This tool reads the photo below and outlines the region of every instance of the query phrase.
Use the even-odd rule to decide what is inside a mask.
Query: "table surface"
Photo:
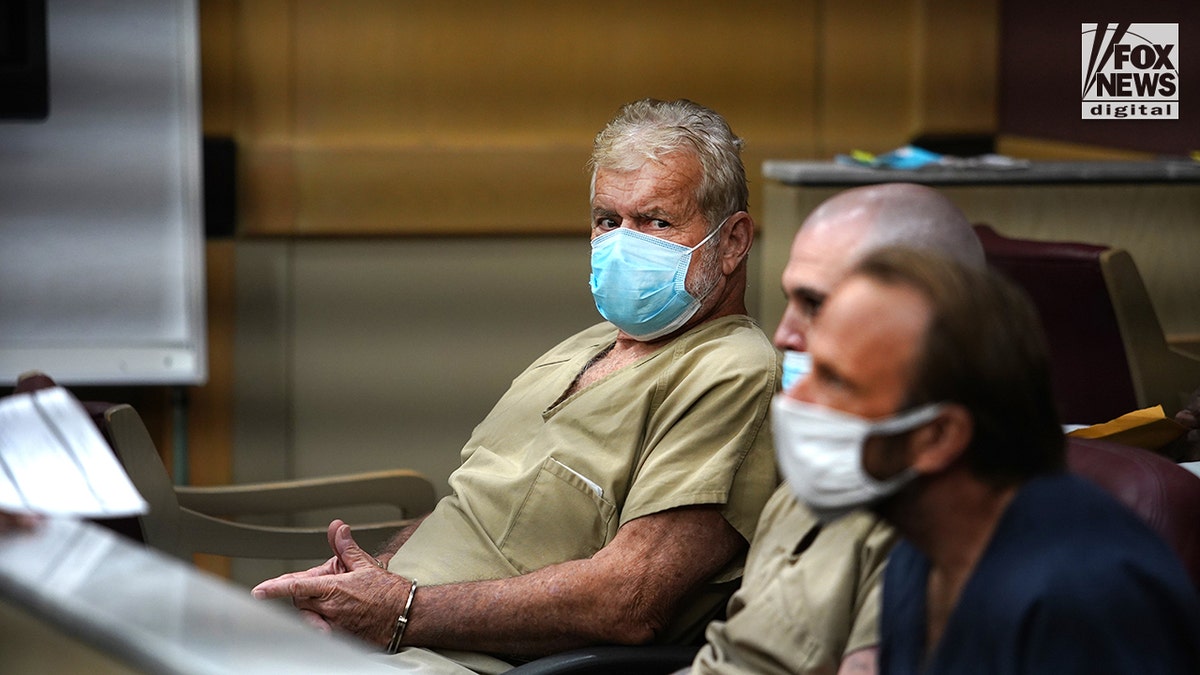
[[[94,524],[62,519],[47,520],[32,532],[0,535],[0,601],[21,608],[136,669],[159,673],[200,674],[231,673],[395,673],[377,651],[346,637],[320,633],[302,623],[289,607],[251,599],[247,590],[123,538]]]
[[[952,167],[933,165],[911,170],[882,169],[820,161],[776,159],[763,162],[763,173],[766,178],[790,185],[823,186],[843,186],[893,182],[914,182],[932,185],[1039,184],[1114,183],[1183,183],[1200,182],[1200,162],[1185,160],[1121,161],[1030,161],[1020,168]]]

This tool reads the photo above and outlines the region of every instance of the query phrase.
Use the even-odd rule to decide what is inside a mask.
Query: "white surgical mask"
[[[863,448],[868,437],[875,435],[893,435],[913,430],[933,420],[941,410],[941,404],[929,404],[892,417],[874,421],[820,406],[799,401],[781,394],[775,396],[772,406],[772,426],[778,462],[782,473],[796,496],[810,507],[821,522],[828,522],[894,493],[914,478],[917,474],[910,468],[886,480],[878,480],[869,475],[862,466]]]
[[[807,352],[802,352],[785,349],[783,357],[781,385],[781,391],[789,391],[794,384],[802,379],[811,371],[812,367],[811,355]]]

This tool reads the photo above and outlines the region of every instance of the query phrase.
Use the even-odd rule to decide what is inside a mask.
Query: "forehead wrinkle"
[[[651,218],[666,216],[668,220],[689,220],[700,210],[690,185],[696,178],[696,160],[686,155],[669,155],[662,161],[645,161],[635,169],[627,171],[601,169],[597,175],[598,188],[593,198],[595,208],[607,208],[615,212],[628,208],[628,213]]]

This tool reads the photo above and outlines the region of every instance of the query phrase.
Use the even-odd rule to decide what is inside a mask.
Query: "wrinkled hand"
[[[1200,389],[1197,389],[1189,398],[1187,402],[1175,416],[1175,420],[1182,425],[1193,431],[1200,429]]]
[[[287,573],[273,579],[262,582],[259,586],[271,582],[317,577],[344,573],[348,571],[343,565],[336,555],[324,563],[306,570],[295,572]],[[256,593],[254,597],[259,597]]]
[[[1187,433],[1175,443],[1171,454],[1175,456],[1176,461],[1195,461],[1200,460],[1200,389],[1197,389],[1189,398],[1188,402],[1174,417],[1175,421],[1188,429]]]
[[[353,540],[349,525],[335,519],[329,526],[328,537],[335,556],[324,564],[305,571],[287,574],[262,582],[252,590],[252,596],[261,599],[290,597],[306,622],[325,631],[332,627],[352,633],[367,641],[383,646],[390,640],[397,615],[407,595],[410,584],[408,580],[385,569]]]

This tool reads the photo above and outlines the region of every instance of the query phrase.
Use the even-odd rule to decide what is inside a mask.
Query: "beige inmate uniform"
[[[877,645],[881,582],[884,563],[895,540],[894,530],[867,512],[854,512],[821,528],[811,511],[797,501],[786,483],[778,488],[765,508],[747,562],[742,585],[729,602],[727,621],[711,623],[706,634],[706,643],[693,663],[692,674],[836,673],[844,654]]]
[[[702,324],[641,359],[562,399],[564,393],[589,361],[615,343],[616,329],[606,322],[579,333],[548,351],[521,374],[474,432],[462,452],[462,465],[450,476],[451,495],[443,499],[388,564],[390,571],[419,580],[421,586],[513,577],[564,561],[588,558],[610,542],[620,526],[639,517],[687,505],[721,505],[724,518],[750,541],[759,514],[777,483],[767,415],[777,379],[777,354],[759,327],[746,316],[729,316]],[[721,609],[732,582],[741,575],[741,559],[710,582],[707,592],[697,594],[661,639],[675,643],[699,637],[707,620]],[[455,653],[453,657],[482,672],[508,665]],[[400,657],[428,660],[436,656],[425,650],[405,650]]]

